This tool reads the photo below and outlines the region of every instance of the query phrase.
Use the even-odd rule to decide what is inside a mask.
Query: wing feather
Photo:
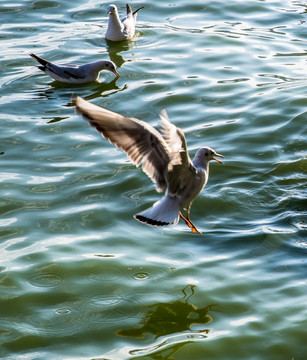
[[[91,126],[95,127],[99,133],[117,147],[122,149],[129,157],[137,167],[143,162],[142,168],[145,173],[156,183],[158,191],[162,191],[166,185],[165,175],[170,159],[170,152],[167,143],[161,134],[150,125],[138,119],[124,116],[93,104],[77,96],[72,101],[76,108],[76,112],[80,114],[87,119]]]
[[[189,156],[187,148],[187,144],[185,136],[182,130],[178,128],[170,122],[168,115],[165,109],[163,109],[160,114],[162,129],[162,133],[165,140],[171,152],[171,158],[169,166],[169,170],[172,170],[173,167],[178,165],[189,166],[192,162]]]
[[[71,65],[67,67],[62,66],[58,66],[54,64],[50,63],[49,62],[47,66],[46,64],[46,69],[58,76],[62,78],[68,79],[72,78],[77,79],[83,79],[86,77],[86,73],[79,68],[81,67]]]

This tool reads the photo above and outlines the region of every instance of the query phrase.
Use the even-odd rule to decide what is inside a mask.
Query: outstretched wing
[[[71,100],[76,107],[76,112],[79,113],[89,121],[90,125],[96,128],[99,133],[117,147],[122,149],[134,163],[137,167],[143,162],[142,169],[157,185],[157,190],[161,191],[165,188],[166,184],[164,175],[170,160],[168,145],[160,133],[148,124],[138,119],[124,116],[93,104],[78,96]]]
[[[188,153],[186,140],[183,131],[171,123],[170,122],[166,111],[162,110],[160,114],[161,120],[162,130],[163,136],[167,144],[170,149],[170,161],[168,167],[168,191],[170,195],[177,196],[181,196],[184,189],[188,186],[191,181],[191,172],[193,172],[194,167]]]
[[[184,132],[169,121],[168,115],[165,109],[163,109],[160,114],[162,129],[162,133],[165,140],[170,150],[170,163],[169,167],[173,168],[174,166],[178,165],[182,165],[183,167],[188,166],[192,163],[187,150],[187,145],[185,137]]]

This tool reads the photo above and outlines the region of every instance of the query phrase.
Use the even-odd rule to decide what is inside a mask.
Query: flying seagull
[[[127,14],[124,18],[120,19],[118,13],[116,5],[108,5],[108,10],[109,18],[107,30],[105,36],[107,40],[115,41],[119,41],[128,40],[133,38],[135,34],[135,29],[137,14],[137,12],[143,8],[142,6],[133,12],[129,4],[126,4]]]
[[[72,102],[75,106],[76,112],[80,114],[104,137],[117,147],[122,149],[134,163],[138,167],[142,162],[142,169],[156,185],[157,191],[161,192],[165,190],[164,196],[151,207],[135,215],[136,219],[149,225],[162,226],[178,223],[180,217],[194,233],[201,233],[190,219],[190,211],[192,202],[205,186],[209,176],[209,160],[221,161],[215,157],[224,157],[208,147],[199,148],[192,162],[189,156],[184,132],[171,123],[165,110],[160,113],[162,132],[160,133],[150,125],[138,119],[124,116],[93,104],[78,96],[73,96]],[[185,209],[187,213],[186,217],[182,216],[181,209]]]
[[[61,82],[72,84],[82,84],[92,82],[97,80],[99,76],[100,71],[104,70],[108,70],[112,72],[118,77],[120,75],[117,73],[115,64],[111,61],[107,60],[103,61],[99,61],[82,65],[75,65],[59,66],[52,63],[32,53],[28,54],[42,65],[37,67],[45,73],[54,79]]]

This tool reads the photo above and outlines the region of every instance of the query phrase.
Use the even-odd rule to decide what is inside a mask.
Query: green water
[[[233,359],[303,360],[306,356],[307,299],[306,290],[306,171],[307,83],[306,58],[307,53],[306,6],[305,1],[161,1],[139,1],[130,3],[134,9],[145,6],[139,13],[136,40],[129,43],[107,44],[104,38],[107,23],[106,4],[97,0],[57,1],[23,1],[2,0],[0,6],[1,19],[0,180],[0,359],[161,359],[174,360]],[[132,215],[148,207],[160,197],[145,174],[128,161],[126,156],[105,140],[79,116],[75,115],[70,103],[72,91],[100,106],[136,117],[156,126],[160,109],[166,108],[173,123],[185,131],[191,155],[201,146],[210,146],[225,156],[224,164],[211,163],[209,183],[193,204],[191,218],[204,235],[192,234],[182,222],[173,227],[155,228],[137,222]],[[37,69],[30,51],[58,63],[83,63],[110,58],[118,65],[119,79],[110,73],[101,73],[100,82],[81,86],[60,85]],[[122,14],[126,3],[116,3]]]

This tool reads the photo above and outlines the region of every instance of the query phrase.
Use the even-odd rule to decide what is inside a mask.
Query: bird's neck
[[[86,64],[86,67],[87,71],[100,71],[104,69],[105,69],[106,65],[106,61],[98,61],[94,62]],[[82,69],[82,66],[81,67]]]
[[[209,163],[205,157],[198,155],[198,153],[197,152],[193,160],[193,165],[197,168],[202,170],[207,173],[209,172]]]

